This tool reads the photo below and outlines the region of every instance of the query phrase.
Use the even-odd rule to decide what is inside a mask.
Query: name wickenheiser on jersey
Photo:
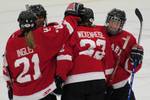
[[[77,32],[80,39],[81,38],[96,38],[94,37],[104,39],[105,38],[102,33],[103,32],[96,31],[92,32],[86,31],[79,31]]]

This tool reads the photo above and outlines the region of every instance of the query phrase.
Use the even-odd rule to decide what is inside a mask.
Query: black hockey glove
[[[132,63],[136,63],[137,65],[141,63],[143,59],[143,53],[144,55],[143,47],[138,45],[137,45],[133,46],[133,47],[130,54],[130,60]]]
[[[66,10],[65,11],[64,15],[66,16],[71,15],[78,16],[82,15],[82,10],[84,9],[84,5],[80,3],[72,2],[74,3],[69,4]]]
[[[61,95],[63,91],[62,87],[62,83],[65,81],[59,76],[56,76],[55,79],[56,87],[57,87],[53,92],[56,94]]]

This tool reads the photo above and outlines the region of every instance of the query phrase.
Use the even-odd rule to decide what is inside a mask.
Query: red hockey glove
[[[70,15],[79,16],[82,14],[82,10],[84,9],[84,5],[80,3],[72,2],[74,3],[69,4],[66,10],[65,11],[64,15],[66,16]]]

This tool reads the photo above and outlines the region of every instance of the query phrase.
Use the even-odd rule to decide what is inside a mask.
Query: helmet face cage
[[[108,33],[108,34],[112,35],[116,35],[117,33],[121,32],[123,27],[126,20],[126,17],[125,12],[118,9],[114,9],[108,13],[106,21],[106,26]]]

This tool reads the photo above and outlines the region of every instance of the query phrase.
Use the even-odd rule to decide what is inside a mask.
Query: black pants
[[[52,94],[48,94],[47,96],[39,100],[57,100],[56,96]]]
[[[106,88],[106,85],[105,80],[95,80],[91,81],[81,82],[69,84],[65,85],[63,89],[63,93],[61,99],[62,100],[104,100]]]
[[[124,87],[117,89],[113,89],[109,87],[107,90],[106,97],[106,99],[104,100],[128,100],[128,92],[130,88],[130,86],[128,82]],[[133,94],[133,89],[131,92],[131,96],[130,100],[136,100],[135,97],[134,92]]]

